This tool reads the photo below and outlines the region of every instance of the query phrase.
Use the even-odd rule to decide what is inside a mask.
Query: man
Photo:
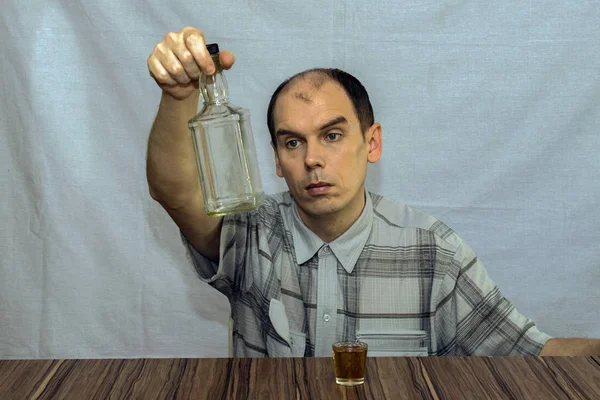
[[[356,338],[356,334],[393,334],[397,344],[409,354],[448,355],[548,355],[600,353],[598,340],[549,338],[503,297],[467,244],[451,229],[433,217],[365,190],[367,163],[378,162],[382,149],[382,127],[375,121],[366,90],[357,79],[340,70],[322,69],[305,71],[284,82],[273,94],[267,115],[278,176],[285,178],[289,191],[267,197],[264,205],[254,212],[216,218],[206,216],[187,121],[196,114],[198,103],[198,79],[201,73],[210,74],[215,72],[201,31],[190,27],[166,35],[147,60],[150,73],[163,91],[160,107],[149,138],[147,171],[150,192],[177,224],[199,277],[229,297],[234,325],[234,355],[240,357],[283,356],[329,356],[332,342]],[[221,66],[228,70],[235,61],[233,54],[223,50],[220,55]]]

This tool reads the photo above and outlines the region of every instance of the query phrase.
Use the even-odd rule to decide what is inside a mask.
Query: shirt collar
[[[373,216],[373,211],[371,197],[365,188],[365,205],[361,214],[351,227],[339,237],[328,244],[337,259],[348,273],[352,273],[355,265],[367,241],[371,231]],[[296,205],[292,198],[292,205],[291,210],[293,217],[293,238],[296,257],[298,264],[302,264],[311,259],[320,248],[327,244],[306,226],[299,216]]]

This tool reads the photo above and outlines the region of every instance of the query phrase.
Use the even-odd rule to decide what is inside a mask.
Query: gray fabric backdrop
[[[369,170],[369,188],[437,215],[468,241],[508,298],[544,331],[555,336],[600,336],[600,255],[598,251],[600,216],[596,209],[600,188],[598,165],[600,114],[600,13],[597,1],[379,1],[310,0],[301,2],[251,1],[133,1],[75,2],[3,0],[0,27],[0,358],[226,356],[228,305],[225,298],[197,280],[183,252],[176,226],[148,194],[145,173],[145,146],[161,93],[147,73],[146,58],[167,32],[190,24],[204,29],[207,39],[235,52],[238,62],[227,74],[233,103],[250,108],[266,192],[285,190],[285,182],[276,178],[266,127],[266,109],[270,94],[283,79],[300,70],[316,66],[339,67],[356,75],[367,86],[384,135],[383,159]]]

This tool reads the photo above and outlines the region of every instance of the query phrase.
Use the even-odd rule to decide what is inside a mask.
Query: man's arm
[[[163,93],[159,110],[149,137],[147,155],[147,176],[150,193],[153,199],[160,203],[196,250],[213,261],[218,260],[221,222],[222,218],[210,218],[204,212],[202,192],[200,188],[192,140],[187,125],[187,121],[194,116],[197,101],[192,94],[188,99],[180,100],[172,98],[169,94]]]
[[[600,339],[572,338],[550,338],[545,344],[539,355],[542,356],[581,356],[600,355]]]
[[[207,50],[202,32],[192,27],[187,27],[178,32],[168,33],[160,43],[156,45],[148,60],[149,72],[163,91],[159,109],[148,140],[147,159],[147,178],[151,196],[162,205],[192,245],[203,255],[214,261],[218,260],[222,217],[208,217],[204,211],[202,191],[201,191],[192,140],[187,123],[197,112],[199,95],[198,82],[201,73],[210,74],[214,72],[214,65]],[[222,51],[220,60],[223,68],[230,69],[235,59],[230,52]]]

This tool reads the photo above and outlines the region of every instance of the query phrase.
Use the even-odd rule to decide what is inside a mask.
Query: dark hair
[[[353,104],[354,110],[359,121],[361,130],[363,134],[374,124],[374,116],[372,107],[366,90],[359,80],[352,75],[339,69],[323,68],[314,68],[296,74],[282,82],[272,95],[268,108],[267,115],[267,123],[271,138],[275,148],[277,144],[275,136],[274,117],[274,110],[277,99],[283,90],[291,83],[297,80],[313,75],[318,78],[320,77],[337,83],[342,87]],[[316,87],[321,86],[317,82]]]

